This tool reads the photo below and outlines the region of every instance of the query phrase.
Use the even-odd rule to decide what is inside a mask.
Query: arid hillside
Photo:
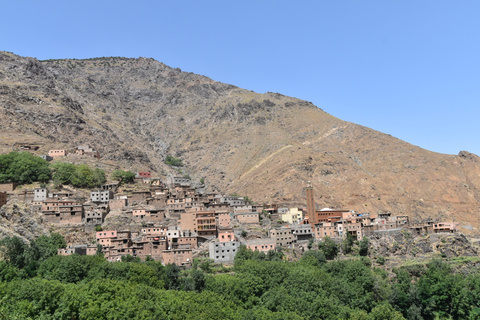
[[[102,158],[96,165],[109,169],[122,167],[132,170],[149,170],[163,179],[167,174],[179,174],[163,163],[167,154],[182,159],[185,165],[181,174],[189,174],[194,181],[205,180],[207,188],[248,196],[258,203],[276,203],[288,205],[305,205],[305,184],[310,180],[314,186],[317,206],[348,209],[375,214],[380,211],[389,211],[399,214],[409,214],[413,219],[430,218],[442,220],[454,220],[477,234],[480,227],[480,157],[467,152],[451,155],[434,153],[371,129],[335,118],[308,102],[275,93],[260,94],[227,84],[216,82],[206,77],[171,68],[153,59],[101,58],[82,60],[60,60],[40,61],[0,51],[0,152],[4,153],[16,148],[19,143],[36,143],[42,147],[36,152],[43,155],[50,149],[71,149],[79,144],[90,144],[100,151]]]

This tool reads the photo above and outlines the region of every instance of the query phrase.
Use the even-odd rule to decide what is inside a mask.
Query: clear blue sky
[[[210,0],[180,1],[17,1],[4,1],[0,23],[0,50],[40,59],[65,58],[86,58],[106,56],[151,57],[168,65],[261,93],[272,91],[310,101],[327,112],[341,119],[367,126],[432,151],[451,154],[464,150],[480,155],[480,1],[401,1],[337,0],[299,1],[263,0],[247,1]]]

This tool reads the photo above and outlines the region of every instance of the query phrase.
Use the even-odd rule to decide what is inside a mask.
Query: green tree
[[[328,260],[332,260],[337,256],[338,252],[338,246],[335,242],[334,240],[327,236],[323,240],[319,242],[318,247],[318,248],[324,252],[325,256]]]
[[[347,254],[351,252],[355,239],[352,234],[351,234],[347,232],[346,236],[342,244],[342,248],[344,253]]]
[[[53,178],[54,182],[58,184],[62,184],[66,185],[71,184],[72,179],[75,173],[76,168],[75,164],[58,162],[52,165],[53,173]]]
[[[315,266],[320,266],[326,263],[326,258],[324,252],[321,250],[309,250],[305,252],[304,252],[300,260],[301,263],[307,264]]]
[[[35,182],[35,181],[46,182],[50,179],[51,171],[48,162],[41,158],[33,155],[27,152],[16,152],[15,151],[4,155],[0,155],[0,183],[11,182],[17,182],[23,184]]]
[[[359,243],[359,254],[362,256],[366,256],[368,254],[369,244],[369,239],[367,237],[363,237],[361,241]]]
[[[58,233],[53,233],[49,236],[43,235],[39,237],[35,240],[31,241],[29,248],[25,250],[25,257],[26,263],[30,263],[34,261],[41,262],[47,259],[52,256],[57,255],[58,249],[66,247],[66,243],[62,235]]]
[[[134,172],[122,170],[117,170],[112,173],[112,179],[115,180],[120,181],[123,183],[133,183],[136,175]]]
[[[180,268],[174,263],[172,264],[167,264],[165,267],[164,280],[166,288],[171,290],[175,290],[180,289],[181,285],[180,280]]]
[[[1,240],[0,241],[0,250],[2,251],[4,259],[14,266],[19,269],[23,268],[25,265],[25,252],[29,247],[17,236],[12,237],[7,237]]]

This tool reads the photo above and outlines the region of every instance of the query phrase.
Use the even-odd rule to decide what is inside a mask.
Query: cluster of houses
[[[192,262],[194,254],[198,254],[208,248],[208,256],[217,263],[231,264],[241,244],[252,250],[267,252],[281,247],[288,248],[303,246],[313,239],[318,241],[328,236],[340,240],[349,234],[360,240],[365,236],[386,234],[407,230],[416,235],[439,232],[455,232],[455,223],[436,223],[431,221],[413,224],[406,215],[396,216],[389,213],[380,213],[374,216],[367,213],[357,213],[351,210],[316,209],[313,190],[310,184],[306,187],[306,208],[283,208],[276,205],[254,205],[237,196],[227,196],[217,193],[207,193],[192,187],[190,178],[171,176],[165,182],[152,178],[151,172],[137,172],[135,188],[119,188],[118,182],[106,184],[82,197],[65,190],[49,190],[45,188],[36,188],[18,193],[32,210],[41,214],[45,223],[60,227],[82,227],[95,233],[96,244],[72,246],[58,250],[59,255],[81,254],[94,255],[100,249],[108,261],[117,261],[128,255],[143,259],[150,257],[165,264],[174,263],[181,266],[188,266]],[[113,212],[119,212],[131,219],[121,230],[93,230],[104,223],[107,216]],[[7,202],[7,193],[14,190],[17,184],[0,184],[0,207]],[[79,146],[76,153],[99,157],[99,153],[88,146]],[[250,226],[263,226],[257,234],[241,235]],[[51,150],[50,157],[65,155],[66,150]]]

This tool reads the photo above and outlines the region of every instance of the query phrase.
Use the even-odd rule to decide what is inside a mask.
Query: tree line
[[[308,251],[297,262],[286,262],[281,251],[272,251],[266,254],[249,250],[242,246],[239,250],[232,268],[218,266],[208,259],[195,259],[192,268],[185,270],[173,264],[165,266],[149,258],[145,261],[129,256],[123,257],[121,262],[108,263],[100,254],[96,256],[59,256],[54,253],[57,247],[64,245],[62,237],[53,233],[51,237],[43,236],[28,244],[21,244],[13,238],[5,238],[0,244],[4,259],[0,263],[0,318],[13,319],[355,319],[359,320],[394,319],[478,319],[480,315],[480,277],[477,266],[457,274],[443,259],[396,269],[390,275],[382,268],[374,267],[367,256],[341,260],[327,260],[323,251],[316,248]]]
[[[14,182],[22,184],[27,184],[35,182],[45,183],[52,180],[54,186],[65,185],[70,185],[81,188],[91,188],[98,187],[106,182],[106,176],[105,171],[99,168],[92,168],[84,164],[75,164],[62,162],[58,162],[51,164],[45,160],[39,157],[26,152],[18,152],[14,151],[7,154],[0,155],[0,183]],[[126,183],[134,183],[135,173],[123,170],[117,170],[112,173],[111,178]]]

